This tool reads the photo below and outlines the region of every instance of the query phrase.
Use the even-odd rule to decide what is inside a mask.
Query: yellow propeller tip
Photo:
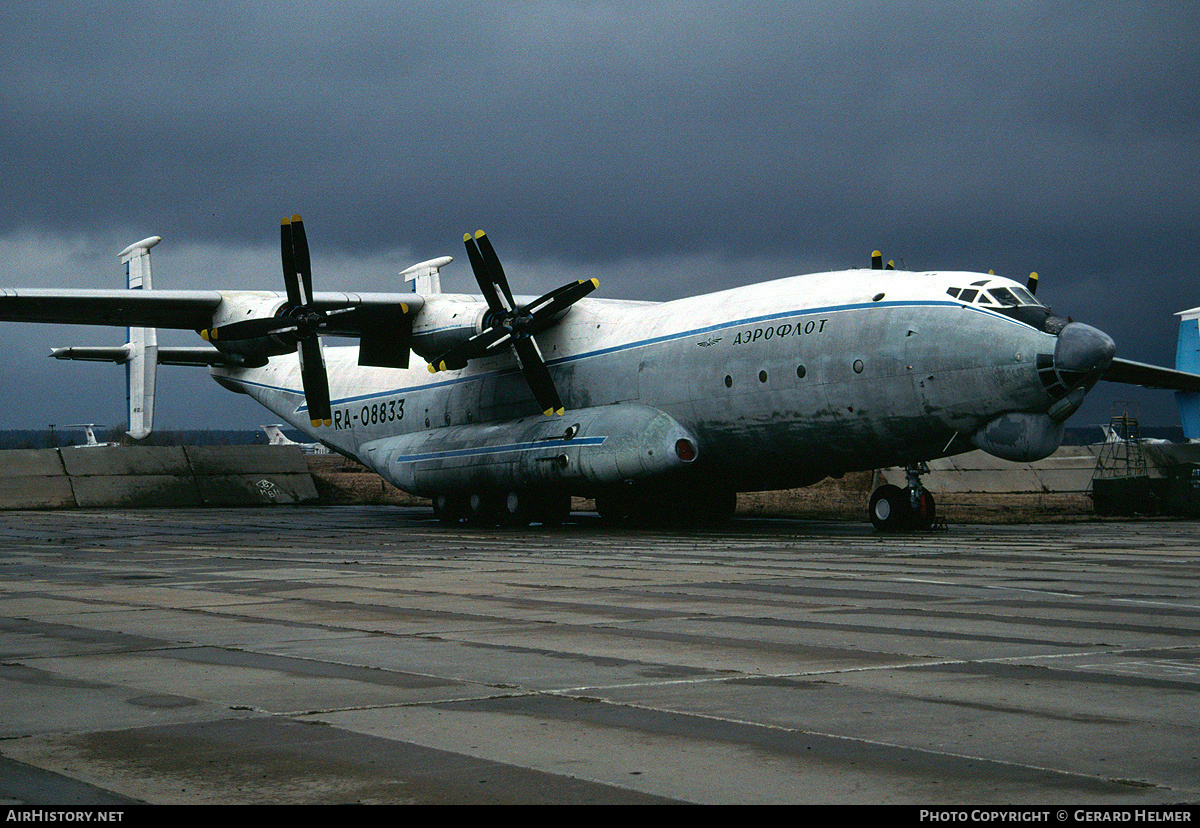
[[[430,373],[437,373],[437,369],[433,364],[429,364],[427,367]]]
[[[590,280],[593,285],[594,288],[598,288],[599,284],[597,278],[593,278]]]
[[[294,223],[299,222],[303,221],[302,220],[301,216],[298,214],[293,214],[291,217],[291,221]]]
[[[323,423],[323,421],[319,419],[311,419],[310,422],[313,427],[320,427]]]
[[[289,225],[291,222],[291,218],[289,217],[284,217],[281,221],[281,225]]]
[[[463,239],[464,243],[470,241],[472,237],[470,233],[468,232],[469,233],[464,233]]]
[[[484,230],[481,229],[476,231],[475,236],[476,239],[479,239],[485,236],[486,234]]]
[[[200,333],[201,338],[205,341],[210,341],[210,330],[201,330]]]

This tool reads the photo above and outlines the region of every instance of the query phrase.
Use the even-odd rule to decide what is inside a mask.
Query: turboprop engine
[[[1038,354],[1036,366],[1037,376],[1052,402],[1044,412],[1010,412],[997,416],[972,435],[971,440],[977,447],[995,456],[1018,462],[1032,462],[1049,456],[1062,444],[1065,420],[1080,407],[1086,394],[1113,361],[1116,346],[1110,337],[1096,328],[1077,322],[1067,322],[1058,333],[1053,354]]]
[[[487,303],[475,297],[453,294],[438,294],[425,297],[425,305],[413,319],[411,347],[414,353],[431,362],[438,357],[470,339],[484,330],[484,318],[489,309]]]

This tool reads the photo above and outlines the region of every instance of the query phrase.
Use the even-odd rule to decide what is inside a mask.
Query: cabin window
[[[952,287],[947,290],[947,292],[950,296],[954,298],[958,298],[961,292],[961,289],[956,287]]]
[[[968,302],[973,302],[978,294],[978,290],[974,289],[964,289],[961,293],[959,297],[961,301]]]

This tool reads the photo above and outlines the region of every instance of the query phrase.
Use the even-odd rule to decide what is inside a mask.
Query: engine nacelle
[[[656,476],[687,467],[697,459],[698,449],[694,436],[682,425],[661,410],[637,404],[623,404],[572,410],[566,416],[521,418],[513,421],[444,427],[385,438],[365,445],[359,457],[397,487],[423,497],[441,494],[549,488],[582,491]]]
[[[251,319],[274,318],[287,303],[287,299],[274,293],[245,291],[241,292],[223,292],[223,299],[214,312],[211,329],[216,329],[226,325]],[[265,364],[268,357],[295,352],[297,339],[286,334],[254,338],[225,341],[209,336],[208,341],[221,352],[239,357],[242,362],[253,365]]]
[[[437,294],[424,297],[426,303],[413,319],[411,349],[421,357],[431,360],[445,353],[453,347],[482,331],[484,317],[489,309],[486,303],[475,297],[451,294]]]
[[[1016,462],[1033,462],[1048,457],[1058,449],[1062,442],[1064,434],[1064,421],[1053,419],[1049,414],[1012,412],[998,416],[971,436],[971,442],[977,447],[994,456]]]

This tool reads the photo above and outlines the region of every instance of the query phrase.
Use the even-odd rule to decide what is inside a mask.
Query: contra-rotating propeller
[[[537,402],[547,415],[564,413],[564,407],[548,369],[533,336],[553,325],[561,313],[599,286],[596,279],[582,280],[564,285],[540,297],[528,305],[516,306],[502,266],[490,241],[481,229],[475,235],[465,234],[464,241],[473,272],[489,308],[482,331],[451,349],[436,359],[428,366],[431,372],[463,368],[469,360],[493,354],[505,344],[512,349]]]
[[[354,307],[327,311],[313,307],[311,263],[306,235],[301,217],[294,215],[281,221],[281,257],[288,304],[275,317],[244,320],[201,332],[203,339],[229,341],[249,339],[289,333],[297,342],[303,387],[311,423],[315,427],[332,425],[330,391],[318,333],[334,314],[353,312]]]

